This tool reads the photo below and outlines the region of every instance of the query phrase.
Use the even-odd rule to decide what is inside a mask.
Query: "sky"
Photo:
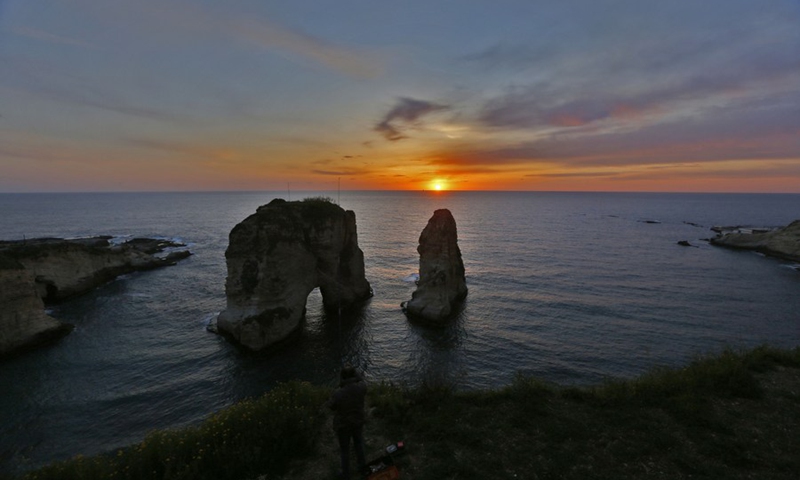
[[[0,192],[304,190],[477,190],[747,192],[800,193],[800,0],[429,0],[387,1],[153,0],[0,0]]]

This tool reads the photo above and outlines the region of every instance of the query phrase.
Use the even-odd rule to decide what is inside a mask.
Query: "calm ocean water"
[[[800,218],[800,195],[448,192],[341,192],[341,205],[356,212],[360,245],[365,255],[367,276],[376,294],[359,313],[343,319],[325,318],[318,290],[309,297],[307,323],[297,337],[264,354],[247,354],[205,330],[207,322],[225,307],[225,249],[230,228],[280,193],[69,194],[0,194],[0,240],[47,236],[70,237],[104,234],[180,238],[195,254],[175,267],[127,276],[52,310],[52,315],[78,327],[58,344],[0,364],[0,471],[13,471],[80,454],[94,454],[139,441],[150,430],[191,424],[240,399],[267,391],[277,382],[298,379],[333,385],[342,358],[362,366],[371,381],[450,381],[463,388],[497,387],[509,383],[518,371],[563,384],[590,384],[612,377],[632,377],[656,366],[681,366],[697,354],[767,343],[784,347],[800,346],[800,273],[783,262],[755,254],[714,248],[703,242],[713,225],[780,226]],[[457,222],[470,293],[459,317],[449,328],[431,329],[409,324],[399,308],[416,287],[409,277],[418,270],[418,236],[436,208],[450,208]],[[678,240],[688,240],[700,248],[678,247]],[[293,200],[307,196],[293,191]]]

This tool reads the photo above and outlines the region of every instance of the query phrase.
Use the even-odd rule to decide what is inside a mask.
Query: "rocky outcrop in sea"
[[[192,254],[187,250],[175,251],[165,256],[156,256],[169,248],[185,247],[185,245],[165,240],[137,238],[121,244],[110,243],[111,237],[95,237],[82,239],[69,239],[47,238],[17,241],[0,241],[0,356],[6,356],[59,338],[72,330],[72,326],[59,321],[45,314],[45,304],[57,303],[86,292],[123,274],[173,265],[179,260]]]
[[[800,262],[800,220],[796,220],[787,226],[771,230],[767,229],[748,229],[744,231],[740,226],[734,230],[722,228],[715,229],[721,234],[715,238],[709,239],[712,245],[730,248],[756,251],[766,255],[796,262]]]
[[[314,288],[319,287],[326,310],[334,312],[354,306],[372,295],[371,287],[365,277],[363,253],[358,245],[355,212],[344,209],[326,199],[312,199],[290,202],[277,199],[263,206],[232,229],[226,254],[228,273],[226,283],[227,307],[217,318],[217,330],[251,350],[259,350],[286,338],[299,327],[304,317],[307,297]]]
[[[457,305],[467,294],[465,271],[460,250],[457,241],[457,230],[456,223],[450,211],[446,209],[436,210],[420,236],[417,250],[420,255],[420,262],[418,287],[412,295],[412,299],[402,304],[402,308],[409,317],[433,323],[440,323],[452,317]]]

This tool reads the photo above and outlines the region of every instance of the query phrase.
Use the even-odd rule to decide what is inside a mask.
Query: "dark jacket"
[[[332,396],[326,404],[334,413],[333,428],[337,430],[362,426],[365,420],[364,408],[366,391],[366,384],[363,379],[357,376],[342,380],[340,387]]]

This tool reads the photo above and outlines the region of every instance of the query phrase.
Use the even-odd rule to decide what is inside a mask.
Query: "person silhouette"
[[[367,387],[363,378],[353,366],[345,365],[340,371],[340,386],[332,395],[326,404],[334,413],[333,428],[336,433],[340,448],[341,464],[341,471],[340,478],[350,478],[350,440],[352,439],[358,463],[359,471],[364,471],[366,463],[364,453],[363,427],[365,422],[365,414],[364,409]]]

